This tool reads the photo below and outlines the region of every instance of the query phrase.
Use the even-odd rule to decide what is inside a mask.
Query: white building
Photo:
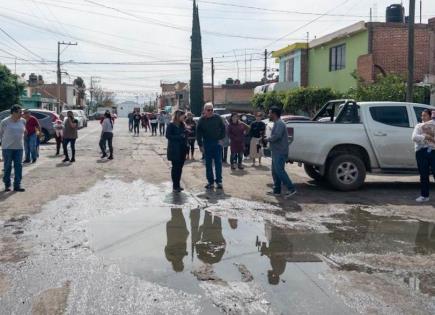
[[[133,112],[135,108],[140,109],[140,105],[135,102],[131,101],[124,101],[126,102],[119,103],[117,106],[117,113],[118,117],[122,117],[127,118],[129,113]]]

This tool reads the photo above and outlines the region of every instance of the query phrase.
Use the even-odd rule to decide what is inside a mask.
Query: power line
[[[19,42],[13,37],[8,33],[1,27],[0,26],[0,31],[6,35],[6,36],[12,40],[18,45],[31,54],[36,57],[42,60],[44,60],[44,58],[33,52],[29,49],[23,45]]]

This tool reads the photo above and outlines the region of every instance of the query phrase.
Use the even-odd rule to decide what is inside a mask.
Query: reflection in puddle
[[[157,207],[149,207],[118,216],[100,218],[90,223],[89,230],[92,249],[102,257],[119,265],[123,272],[173,288],[180,289],[190,293],[203,293],[203,288],[195,275],[199,270],[209,272],[210,276],[202,275],[202,279],[218,279],[223,283],[240,283],[244,273],[252,274],[254,285],[259,285],[278,313],[285,313],[296,299],[303,299],[302,304],[307,302],[307,311],[317,307],[310,304],[314,296],[320,310],[328,304],[332,311],[339,307],[338,298],[329,292],[327,285],[318,276],[330,268],[319,258],[330,255],[346,255],[354,253],[381,254],[386,255],[393,250],[406,255],[428,255],[435,252],[434,224],[415,221],[406,221],[396,218],[376,216],[359,209],[354,209],[346,213],[332,216],[337,222],[323,224],[330,230],[328,234],[276,226],[267,221],[263,223],[240,219],[227,219],[199,209],[189,209]],[[426,284],[421,291],[430,293],[433,288],[433,277],[427,276],[423,281],[420,274],[418,282]],[[373,270],[342,264],[343,268],[368,273]]]

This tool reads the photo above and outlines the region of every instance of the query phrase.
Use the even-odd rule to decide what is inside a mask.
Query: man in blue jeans
[[[2,154],[4,162],[4,172],[3,181],[5,185],[5,191],[7,192],[11,190],[11,179],[12,163],[14,166],[14,191],[21,192],[26,191],[21,187],[22,171],[22,163],[24,142],[23,142],[26,131],[26,121],[21,116],[21,108],[18,104],[11,107],[11,116],[5,119],[0,122],[0,137],[2,145]]]
[[[274,124],[271,135],[267,140],[269,142],[272,155],[272,175],[274,184],[273,191],[267,194],[278,196],[276,195],[281,195],[281,189],[282,183],[288,189],[284,197],[288,198],[296,194],[296,190],[285,169],[285,165],[288,158],[288,153],[289,145],[287,128],[285,124],[281,119],[281,109],[277,107],[272,107],[270,110],[269,115]]]
[[[209,190],[214,188],[214,183],[216,183],[218,189],[223,189],[222,180],[222,160],[223,140],[225,137],[225,126],[220,116],[214,113],[213,104],[207,103],[204,107],[204,112],[197,125],[197,139],[201,152],[205,155],[206,175],[208,183],[205,188]],[[215,166],[215,175],[213,172],[213,161]]]

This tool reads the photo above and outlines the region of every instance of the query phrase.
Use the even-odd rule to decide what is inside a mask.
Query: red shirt
[[[30,116],[28,120],[26,122],[26,127],[27,135],[31,135],[35,133],[36,132],[36,128],[40,128],[38,127],[40,126],[38,121],[35,117],[31,116]]]

